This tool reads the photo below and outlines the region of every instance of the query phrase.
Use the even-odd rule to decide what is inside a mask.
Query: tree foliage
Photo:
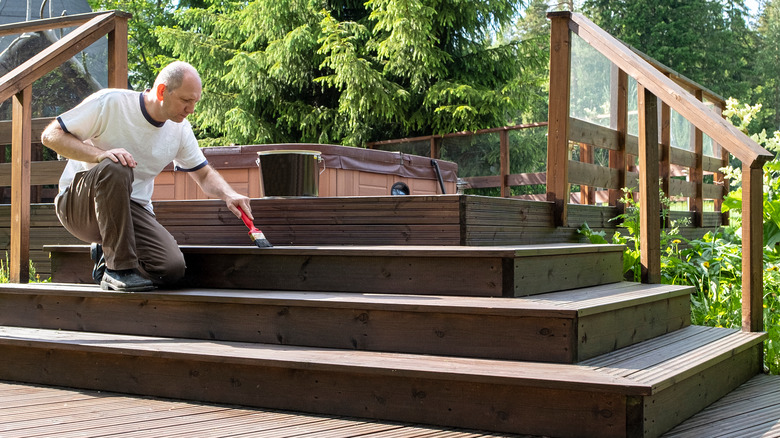
[[[770,132],[780,129],[780,2],[770,0],[765,5],[760,16],[756,30],[758,43],[755,55],[757,79],[753,92],[745,98],[762,106],[763,110],[755,115],[754,123],[750,126],[751,132],[757,133],[766,130]]]
[[[506,0],[370,0],[364,3],[351,0],[256,0],[245,2],[208,1],[205,7],[180,8],[171,15],[175,25],[157,27],[154,33],[161,48],[157,54],[187,60],[200,70],[204,84],[204,95],[193,120],[203,136],[220,137],[219,143],[324,142],[358,145],[371,140],[500,126],[516,118],[534,97],[533,90],[541,80],[537,72],[544,69],[545,55],[539,47],[514,41],[491,45],[492,35],[515,18],[517,2]]]
[[[156,0],[88,0],[93,10],[120,10],[131,13],[132,17],[128,24],[128,59],[130,67],[128,82],[131,89],[143,89],[151,86],[157,73],[171,52],[161,50],[153,33],[155,27],[173,25],[173,7],[167,2]],[[184,1],[178,4],[185,5]]]
[[[752,66],[755,42],[747,21],[748,14],[743,0],[690,0],[686,1],[670,0],[585,0],[584,11],[597,24],[616,37],[693,80],[724,96],[745,96],[754,80]]]

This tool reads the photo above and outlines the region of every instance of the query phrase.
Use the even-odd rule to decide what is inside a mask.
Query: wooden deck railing
[[[553,12],[548,14],[552,24],[551,35],[547,199],[555,203],[558,221],[565,224],[569,194],[569,168],[568,151],[572,128],[569,108],[571,67],[571,34],[576,34],[618,68],[624,84],[626,76],[634,78],[638,85],[638,107],[639,129],[637,154],[639,159],[638,176],[641,209],[640,226],[640,240],[644,282],[660,283],[660,220],[659,177],[668,177],[670,158],[667,123],[662,123],[662,132],[658,132],[658,101],[662,106],[662,121],[667,122],[669,109],[673,109],[696,128],[692,184],[697,199],[701,199],[704,188],[702,172],[705,167],[701,153],[702,133],[706,135],[742,162],[743,216],[743,280],[743,331],[763,331],[763,293],[762,288],[763,254],[762,189],[763,165],[774,156],[701,102],[706,90],[690,81],[683,81],[668,72],[664,72],[580,14],[568,12]],[[615,164],[610,173],[626,184],[625,157],[628,152],[627,142],[625,106],[618,104],[617,148],[610,152]],[[618,85],[619,100],[626,101],[627,87]],[[693,207],[701,217],[702,205],[697,201]],[[717,163],[707,163],[707,168],[714,167]]]
[[[11,135],[12,139],[11,178],[12,195],[11,210],[11,238],[9,268],[9,280],[16,283],[28,282],[29,270],[30,185],[32,129],[33,123],[31,105],[33,83],[102,37],[108,35],[108,86],[125,88],[127,84],[127,23],[130,15],[122,12],[108,11],[17,23],[0,26],[0,36],[75,26],[79,27],[16,68],[0,78],[0,102],[12,98],[12,120]]]
[[[688,198],[694,226],[705,227],[705,214],[709,224],[720,209],[729,184],[719,169],[729,164],[729,152],[743,163],[743,329],[747,331],[763,331],[762,274],[763,267],[762,188],[763,164],[773,156],[722,117],[725,102],[723,98],[620,42],[583,16],[569,12],[552,12],[547,15],[551,20],[549,123],[521,125],[466,132],[373,142],[368,147],[385,147],[396,144],[430,141],[431,157],[438,158],[442,139],[455,136],[471,136],[500,132],[500,175],[465,178],[475,187],[500,187],[501,197],[510,197],[510,186],[546,184],[546,199],[555,205],[557,226],[568,225],[568,205],[571,200],[570,185],[580,185],[579,203],[593,203],[597,192],[609,206],[619,206],[623,188],[638,188],[641,208],[641,250],[644,282],[660,283],[660,189],[666,194]],[[572,32],[612,62],[612,129],[572,117],[570,112]],[[548,125],[547,172],[515,175],[509,172],[509,131]],[[693,126],[692,151],[671,147],[671,113],[673,109]],[[638,83],[638,136],[628,133],[628,90],[629,76]],[[606,149],[609,155],[609,166],[599,166],[591,159],[594,147]],[[713,153],[709,156],[703,153],[704,133],[713,140]],[[580,147],[579,160],[571,160],[569,150],[573,147]],[[704,212],[705,200],[713,200],[715,213]],[[728,214],[722,214],[718,222],[728,224]],[[687,179],[679,179],[681,169],[687,169]],[[704,175],[712,175],[712,182],[705,181]],[[596,187],[607,190],[593,192]]]

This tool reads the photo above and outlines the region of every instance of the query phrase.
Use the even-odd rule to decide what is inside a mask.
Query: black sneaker
[[[94,265],[92,273],[92,277],[96,284],[101,284],[104,274],[106,270],[106,264],[105,259],[102,248],[102,245],[96,243],[92,243],[90,248],[90,252],[91,258],[94,263]]]
[[[101,282],[101,289],[123,292],[139,292],[150,291],[154,289],[152,281],[143,277],[135,269],[125,270],[116,270],[106,269]]]

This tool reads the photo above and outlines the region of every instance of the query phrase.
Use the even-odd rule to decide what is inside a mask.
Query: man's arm
[[[207,165],[199,169],[190,173],[191,176],[208,196],[220,198],[225,202],[229,210],[239,218],[241,217],[238,207],[240,206],[250,219],[254,219],[251,210],[250,202],[249,198],[236,192],[211,165]]]
[[[120,148],[104,151],[80,140],[72,134],[64,131],[57,120],[53,120],[44,130],[41,137],[41,141],[44,145],[53,150],[60,155],[70,159],[91,163],[98,163],[107,158],[126,166],[133,168],[137,165],[131,154],[124,149]]]

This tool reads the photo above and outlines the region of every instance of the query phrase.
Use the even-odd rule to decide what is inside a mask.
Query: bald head
[[[166,66],[157,76],[153,89],[144,94],[146,108],[151,117],[158,122],[169,120],[179,123],[195,111],[196,104],[201,99],[202,85],[201,80],[195,68],[186,62],[176,61]]]
[[[179,88],[182,84],[186,77],[193,77],[200,86],[201,82],[200,77],[196,69],[188,63],[181,61],[176,61],[169,64],[160,71],[155,81],[154,88],[156,89],[159,84],[164,84],[169,91],[173,91]]]

